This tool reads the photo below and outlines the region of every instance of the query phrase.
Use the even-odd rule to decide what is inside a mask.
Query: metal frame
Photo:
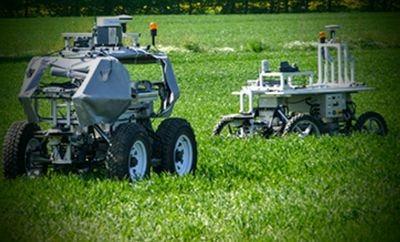
[[[96,46],[96,28],[109,26],[118,27],[133,18],[129,16],[119,17],[99,17],[92,33],[63,33],[64,47],[59,56],[33,57],[28,66],[19,97],[29,122],[40,123],[48,123],[50,128],[37,132],[36,136],[51,149],[47,160],[53,164],[72,164],[79,159],[86,162],[86,158],[78,158],[77,151],[86,145],[103,142],[109,146],[114,132],[121,124],[154,118],[166,118],[170,116],[175,103],[180,95],[179,89],[171,63],[168,57],[162,54],[154,54],[145,49],[139,47],[138,38],[141,34],[135,33],[123,33],[123,37],[133,39],[133,46]],[[128,71],[123,64],[153,64],[160,65],[162,74],[162,80],[158,80],[146,90],[138,90],[130,79]],[[46,71],[54,78],[59,78],[49,84],[43,81]],[[85,47],[73,45],[74,41],[85,40]],[[154,110],[153,104],[157,100],[161,101],[160,110]],[[156,136],[151,127],[147,127],[150,136]],[[47,157],[36,157],[44,161]],[[161,88],[164,93],[163,97],[159,92]]]
[[[272,129],[274,119],[279,118],[280,132],[285,126],[295,113],[302,113],[313,116],[318,120],[331,132],[335,132],[341,126],[346,126],[346,130],[353,119],[355,121],[355,115],[354,104],[350,95],[362,91],[374,90],[375,89],[355,81],[355,60],[350,54],[346,43],[336,43],[335,32],[340,26],[335,25],[325,26],[330,32],[331,39],[328,42],[322,41],[318,45],[317,49],[318,67],[318,77],[316,83],[314,80],[314,74],[312,71],[290,72],[268,72],[269,61],[265,60],[261,61],[261,71],[256,80],[248,80],[246,85],[241,88],[242,89],[231,93],[239,96],[239,114],[244,116],[243,120],[247,120],[251,115],[249,136],[255,133],[257,128],[268,129]],[[293,83],[294,78],[301,78],[305,80],[300,86]],[[214,131],[219,129],[218,125],[221,125],[221,121],[233,115],[227,115],[218,123]],[[236,121],[240,123],[240,115]],[[242,134],[241,137],[246,136]],[[340,99],[340,101],[334,99]]]

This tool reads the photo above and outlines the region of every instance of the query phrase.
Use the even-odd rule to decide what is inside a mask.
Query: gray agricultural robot
[[[65,47],[57,56],[33,57],[27,68],[22,88],[18,97],[28,120],[13,123],[5,136],[3,148],[4,174],[5,178],[14,178],[20,175],[38,175],[46,172],[49,167],[61,170],[82,170],[98,163],[105,165],[110,177],[121,179],[128,178],[134,182],[149,175],[151,165],[157,173],[164,171],[182,175],[196,171],[197,149],[194,131],[186,120],[179,118],[168,118],[180,94],[175,75],[169,58],[162,54],[149,53],[149,47],[141,49],[138,41],[139,33],[126,33],[126,25],[133,17],[124,15],[115,17],[98,17],[92,33],[64,33]],[[131,69],[142,68],[144,64],[156,64],[160,66],[160,80],[131,80],[127,65],[132,65]],[[164,118],[156,131],[153,130],[151,121],[155,118]],[[157,26],[153,22],[150,26],[153,42]],[[123,39],[131,40],[134,44],[129,47],[123,45]]]
[[[297,66],[290,65],[286,62],[281,63],[279,72],[269,72],[269,61],[263,59],[258,79],[247,81],[247,85],[240,90],[232,94],[240,96],[240,109],[239,113],[225,116],[217,123],[213,131],[213,135],[217,135],[241,137],[246,137],[256,134],[266,137],[285,135],[289,133],[294,133],[301,137],[307,136],[311,134],[318,135],[325,133],[348,133],[355,130],[384,135],[388,132],[387,126],[383,117],[375,112],[367,112],[356,118],[356,106],[350,95],[362,91],[374,90],[372,88],[355,81],[355,75],[354,58],[350,55],[347,44],[336,42],[336,32],[339,27],[338,25],[329,25],[325,28],[331,33],[328,42],[324,32],[320,32],[320,42],[318,46],[318,80],[314,83],[313,72],[309,71],[299,71]]]

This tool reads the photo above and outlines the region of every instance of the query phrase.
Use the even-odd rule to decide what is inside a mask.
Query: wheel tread
[[[235,114],[231,114],[222,117],[215,126],[213,131],[212,136],[216,136],[220,134],[226,125],[235,120],[246,120],[253,119],[254,117],[253,115]]]
[[[110,178],[123,179],[129,178],[128,166],[124,164],[120,164],[128,157],[124,157],[130,154],[127,149],[131,147],[131,141],[126,137],[133,137],[139,134],[143,134],[144,137],[148,138],[145,129],[141,125],[134,123],[129,123],[123,125],[118,129],[113,138],[108,153],[106,164]],[[148,149],[148,163],[150,155]],[[146,148],[149,149],[149,141],[148,143]],[[147,171],[145,176],[149,175]]]
[[[176,135],[174,131],[187,128],[193,135],[193,149],[194,149],[193,153],[194,157],[192,171],[190,172],[195,172],[197,159],[197,143],[194,135],[194,131],[189,122],[184,119],[180,118],[170,118],[164,120],[160,125],[156,133],[157,134],[157,138],[154,149],[156,153],[156,157],[162,160],[161,164],[153,169],[158,173],[163,172],[161,171],[175,172],[175,167],[173,162],[164,162],[171,159],[167,156],[174,151],[169,149],[174,149],[176,139]]]
[[[231,116],[224,116],[223,118],[219,120],[215,127],[213,131],[212,136],[216,136],[220,134],[223,129],[226,125],[234,120],[235,119]]]
[[[383,116],[376,112],[370,111],[369,112],[363,113],[357,120],[355,125],[355,129],[358,131],[361,131],[364,124],[367,120],[371,118],[375,118],[379,120],[382,125],[383,133],[379,134],[380,135],[387,135],[388,131],[387,124]]]
[[[29,123],[26,121],[17,121],[12,124],[8,130],[5,136],[3,146],[3,173],[5,178],[12,179],[16,178],[18,175],[22,175],[24,172],[24,166],[23,162],[25,150],[24,151],[23,147],[27,141],[28,143],[29,135],[33,135],[29,132],[33,132],[39,129],[38,125],[34,123]]]
[[[286,123],[282,136],[285,136],[292,132],[292,128],[295,123],[303,119],[309,119],[315,123],[315,124],[318,128],[320,132],[320,134],[323,134],[324,132],[321,122],[312,116],[307,114],[301,113],[299,113],[294,116]]]

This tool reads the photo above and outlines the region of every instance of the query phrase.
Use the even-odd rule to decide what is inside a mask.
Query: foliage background
[[[283,13],[316,12],[360,11],[398,11],[400,8],[400,3],[395,0],[289,0],[203,0],[188,0],[184,1],[174,0],[164,0],[160,1],[150,0],[116,0],[112,1],[106,0],[72,0],[68,1],[64,0],[4,0],[0,2],[0,17],[35,16],[86,16],[99,15],[138,14],[239,14],[262,13]]]
[[[64,175],[56,173],[34,179],[22,177],[12,181],[0,179],[0,238],[5,241],[116,240],[231,240],[240,241],[255,240],[400,241],[400,235],[400,151],[399,61],[399,13],[315,13],[307,14],[252,15],[136,16],[127,30],[131,32],[142,32],[142,45],[150,42],[147,26],[151,20],[159,23],[158,48],[168,51],[174,67],[182,93],[174,111],[174,116],[184,117],[192,123],[197,137],[199,153],[197,176],[178,177],[152,174],[152,178],[136,183],[108,180],[99,170],[89,173]],[[221,115],[238,112],[238,98],[229,94],[241,87],[247,80],[256,78],[262,59],[270,59],[271,69],[277,69],[281,60],[297,63],[302,70],[316,70],[316,50],[312,45],[317,41],[318,33],[326,24],[341,24],[338,37],[350,43],[352,54],[356,59],[356,80],[378,88],[374,91],[354,94],[358,114],[372,110],[379,112],[386,118],[390,133],[385,137],[363,134],[300,138],[295,137],[275,138],[267,140],[257,137],[246,140],[213,138],[209,135]],[[0,19],[0,104],[0,137],[4,137],[6,130],[13,121],[24,119],[23,110],[16,99],[27,63],[32,56],[59,50],[62,46],[61,33],[90,31],[94,18],[63,18],[40,18]],[[263,43],[264,48],[258,54],[247,47],[249,41]],[[131,75],[148,74],[146,70],[130,68]],[[198,49],[188,48],[187,43],[198,45]]]

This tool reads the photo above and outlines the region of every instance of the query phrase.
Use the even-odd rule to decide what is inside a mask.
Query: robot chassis
[[[127,178],[133,181],[149,176],[151,164],[156,172],[166,171],[182,175],[196,171],[197,151],[195,135],[191,126],[186,120],[179,118],[168,118],[179,96],[179,90],[172,66],[167,56],[148,52],[149,47],[141,49],[138,43],[139,34],[126,33],[126,23],[132,20],[131,16],[122,15],[117,17],[98,17],[92,33],[64,33],[65,47],[57,56],[34,57],[30,62],[25,74],[24,82],[19,95],[19,99],[24,109],[27,120],[13,123],[6,134],[3,147],[4,176],[9,179],[21,175],[36,175],[45,173],[50,166],[63,171],[87,169],[96,164],[105,164],[110,177],[122,179]],[[161,68],[161,80],[152,81],[146,80],[131,80],[126,66],[130,64],[134,68],[140,68],[141,64],[158,64]],[[153,130],[151,120],[155,118],[164,118],[156,131]],[[157,27],[155,23],[151,23],[150,28],[154,43]],[[123,38],[131,38],[134,46],[128,47],[123,45]],[[158,101],[160,105],[159,111],[154,106]]]
[[[281,64],[281,72],[269,72],[268,67],[268,60],[262,60],[261,71],[257,80],[249,80],[241,90],[232,94],[240,96],[240,113],[225,116],[217,123],[213,131],[213,135],[233,136],[242,138],[256,134],[266,137],[286,135],[290,133],[294,133],[301,137],[307,136],[312,134],[319,135],[326,133],[348,133],[355,130],[384,135],[388,132],[385,120],[378,112],[367,112],[356,118],[356,106],[350,95],[362,91],[367,91],[375,89],[354,81],[355,72],[354,61],[349,52],[348,47],[345,43],[337,43],[335,38],[338,25],[329,25],[325,28],[330,32],[330,38],[327,42],[324,31],[320,33],[320,42],[318,46],[318,81],[314,83],[313,71],[299,71],[295,66],[283,69]]]

